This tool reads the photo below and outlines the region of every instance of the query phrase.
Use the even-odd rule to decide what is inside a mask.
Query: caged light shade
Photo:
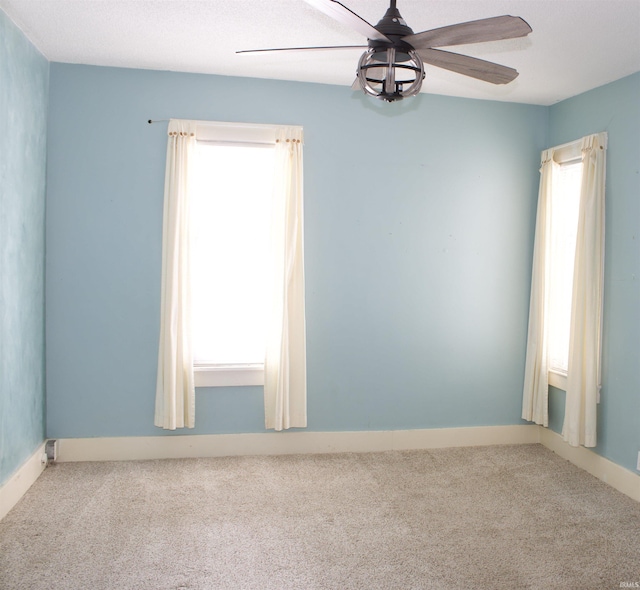
[[[414,50],[398,51],[393,47],[386,48],[371,48],[362,55],[358,63],[357,80],[361,89],[367,94],[387,102],[392,102],[416,95],[420,90],[425,75],[423,61]]]

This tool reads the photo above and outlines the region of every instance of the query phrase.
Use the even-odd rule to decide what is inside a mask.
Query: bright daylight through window
[[[192,247],[191,255],[192,297],[192,341],[195,367],[256,369],[262,371],[265,353],[268,281],[266,274],[274,174],[274,146],[262,144],[218,144],[198,141],[191,190],[191,217]]]
[[[572,297],[576,244],[582,169],[582,161],[563,163],[555,171],[551,194],[550,213],[551,222],[549,284],[549,321],[548,346],[549,370],[563,375],[567,375],[568,365]]]

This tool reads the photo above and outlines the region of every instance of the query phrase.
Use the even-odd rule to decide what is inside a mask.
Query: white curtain
[[[191,342],[190,314],[189,205],[188,193],[189,181],[189,165],[196,145],[195,123],[190,121],[171,120],[168,127],[168,137],[164,194],[161,296],[161,317],[154,425],[167,429],[193,428],[195,415],[195,396]]]
[[[573,285],[565,415],[563,430],[563,439],[572,445],[596,446],[596,410],[600,390],[604,247],[604,219],[605,167],[607,134],[601,133],[582,138],[581,143],[583,164]],[[523,399],[522,418],[548,427],[548,338],[549,265],[551,229],[551,192],[558,165],[554,160],[554,152],[567,146],[562,146],[542,152],[541,177],[536,224]]]
[[[545,150],[542,154],[542,159],[540,171],[541,176],[537,210],[531,290],[523,401],[522,418],[548,427],[548,368],[547,345],[547,325],[546,318],[548,310],[549,284],[549,266],[546,260],[550,249],[551,227],[550,202],[554,171],[558,165],[553,161],[553,150]]]
[[[293,427],[307,427],[306,378],[306,342],[303,249],[303,173],[302,128],[282,128],[277,131],[276,148],[276,168],[274,192],[274,210],[271,235],[272,257],[270,305],[271,310],[264,370],[265,425],[267,429],[283,430]]]
[[[563,437],[571,446],[596,447],[596,416],[601,384],[601,345],[605,224],[605,170],[607,139],[606,132],[582,138],[582,158],[583,166],[574,274],[565,415],[563,429]]]

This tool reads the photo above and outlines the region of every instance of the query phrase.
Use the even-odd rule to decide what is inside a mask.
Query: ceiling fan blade
[[[381,33],[372,25],[363,19],[358,15],[336,0],[304,0],[309,4],[339,22],[352,28],[369,39],[383,41],[390,41],[388,37]]]
[[[519,17],[505,15],[497,17],[487,18],[443,27],[406,36],[401,39],[412,45],[416,50],[437,47],[458,45],[509,39],[527,36],[532,30],[528,23]]]
[[[241,50],[234,52],[237,54],[248,53],[271,52],[294,51],[305,51],[310,50],[314,51],[331,50],[361,49],[367,49],[368,45],[351,45],[347,46],[327,46],[305,47],[276,48],[245,50]]]
[[[455,72],[481,80],[495,84],[505,84],[510,82],[516,78],[519,74],[515,69],[472,57],[435,49],[421,49],[416,51],[425,63]]]

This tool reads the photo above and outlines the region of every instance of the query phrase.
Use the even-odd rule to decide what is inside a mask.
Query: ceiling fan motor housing
[[[370,48],[375,50],[379,53],[384,53],[388,47],[393,47],[396,49],[396,62],[409,61],[409,51],[413,50],[413,46],[402,40],[402,37],[414,34],[413,30],[408,26],[395,6],[395,1],[392,4],[387,10],[384,16],[375,26],[377,30],[391,40],[391,45],[388,41],[374,40],[370,39],[368,42]],[[382,56],[380,61],[386,61],[386,57]]]

